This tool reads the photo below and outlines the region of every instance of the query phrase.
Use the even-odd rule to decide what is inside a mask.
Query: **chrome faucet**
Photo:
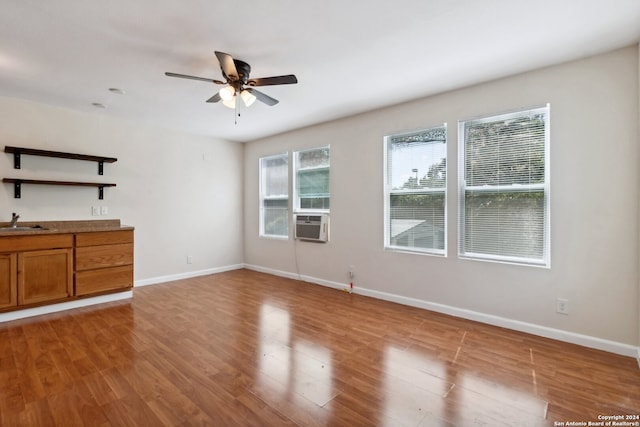
[[[21,215],[17,215],[14,211],[14,213],[12,213],[12,219],[10,225],[11,228],[16,228],[17,226],[17,222],[20,216]]]

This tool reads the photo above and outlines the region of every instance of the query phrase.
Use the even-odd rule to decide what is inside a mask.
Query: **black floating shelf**
[[[4,152],[14,154],[14,169],[21,169],[21,155],[29,155],[61,158],[77,160],[93,161],[98,163],[98,174],[103,176],[103,167],[104,163],[113,163],[117,161],[117,158],[81,154],[44,150],[27,148],[21,147],[5,146]]]
[[[8,178],[3,178],[4,183],[14,183],[14,198],[21,198],[21,190],[22,184],[48,185],[65,186],[73,186],[96,187],[99,189],[99,198],[101,201],[104,197],[104,187],[114,187],[117,185],[113,183],[75,182],[77,181],[61,181],[39,180]]]

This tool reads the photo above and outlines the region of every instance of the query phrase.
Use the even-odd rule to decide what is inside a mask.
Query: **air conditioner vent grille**
[[[319,215],[294,215],[295,229],[295,239],[320,242],[327,242],[329,235],[329,226],[328,215],[324,214]]]

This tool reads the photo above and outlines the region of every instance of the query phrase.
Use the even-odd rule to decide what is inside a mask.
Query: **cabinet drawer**
[[[82,247],[76,247],[75,270],[78,271],[117,266],[128,265],[133,264],[133,243],[126,243],[124,244],[117,244],[100,246]]]
[[[73,248],[73,234],[52,234],[50,235],[32,235],[10,236],[4,236],[0,238],[0,252],[16,252],[34,250],[39,250],[59,248]]]
[[[123,230],[121,231],[112,231],[98,232],[80,233],[76,235],[76,247],[81,247],[103,245],[107,245],[129,243],[133,243],[133,230]]]
[[[133,265],[127,265],[127,266],[107,268],[89,271],[77,272],[75,276],[75,295],[80,296],[109,290],[131,288],[133,285]]]

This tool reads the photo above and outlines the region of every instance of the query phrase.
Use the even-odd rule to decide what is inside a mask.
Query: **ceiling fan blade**
[[[213,103],[218,102],[222,99],[221,98],[219,94],[220,93],[216,93],[215,95],[210,98],[205,102],[209,103]]]
[[[232,56],[223,52],[215,51],[215,54],[220,64],[222,70],[224,74],[229,80],[233,81],[238,80],[238,73]]]
[[[251,79],[246,83],[250,86],[264,86],[273,85],[294,84],[298,83],[296,76],[292,74],[288,75],[270,77]]]
[[[207,78],[200,77],[181,74],[169,72],[165,72],[166,76],[182,78],[197,80],[209,82],[217,84],[224,84],[226,83],[219,80],[218,80]]]
[[[250,88],[244,89],[249,92],[255,96],[258,100],[270,106],[276,105],[279,101],[255,89]]]

